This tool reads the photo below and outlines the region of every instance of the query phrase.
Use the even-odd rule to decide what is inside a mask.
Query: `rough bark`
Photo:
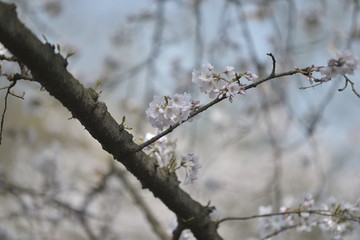
[[[132,139],[132,135],[125,130],[123,126],[117,123],[107,110],[106,105],[97,99],[97,93],[92,89],[87,89],[66,70],[67,61],[60,55],[54,52],[54,46],[48,43],[43,43],[28,29],[18,19],[15,5],[0,2],[0,42],[15,56],[30,69],[35,81],[39,82],[52,96],[59,100],[86,129],[102,146],[104,150],[113,155],[115,159],[123,164],[141,183],[144,188],[148,189],[172,211],[177,215],[178,219],[183,219],[183,225],[191,229],[197,239],[222,239],[217,232],[217,224],[210,219],[209,215],[211,207],[201,205],[180,188],[177,178],[161,168],[157,168],[154,160],[141,151],[134,152],[137,146]]]

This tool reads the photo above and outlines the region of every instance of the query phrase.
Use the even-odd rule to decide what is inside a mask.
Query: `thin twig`
[[[303,90],[316,87],[323,84],[323,82],[321,82],[317,83],[317,84],[304,87],[301,87],[298,89]]]
[[[346,89],[348,85],[348,81],[346,80],[345,79],[345,84],[343,88],[339,88],[338,91],[340,91],[340,92],[345,90]]]
[[[270,75],[270,76],[274,76],[275,74],[276,64],[276,60],[272,53],[268,53],[266,54],[272,58],[273,66],[272,71]]]
[[[293,211],[283,212],[264,214],[255,215],[244,217],[228,217],[218,220],[217,223],[218,225],[226,221],[241,221],[253,219],[268,217],[279,216],[285,215],[296,214],[298,215],[304,213],[314,214],[322,216],[332,217],[336,217],[342,220],[352,221],[355,222],[359,222],[360,224],[360,219],[352,218],[337,214],[327,210],[307,210],[303,211]]]
[[[5,116],[7,109],[8,97],[10,93],[10,89],[15,86],[16,82],[16,80],[14,81],[8,86],[4,101],[4,107],[3,112],[1,117],[0,130],[0,146],[2,142],[3,127],[4,125]]]
[[[33,81],[33,80],[32,76],[28,75],[29,74],[20,73],[16,73],[14,74],[3,74],[3,76],[4,76],[10,81],[24,80],[28,80]]]
[[[343,75],[346,80],[345,82],[345,86],[342,88],[338,89],[338,91],[344,91],[347,87],[349,82],[351,84],[352,90],[355,95],[359,98],[360,98],[360,94],[356,91],[354,84],[355,85],[353,81],[352,81],[345,75]]]
[[[14,97],[24,100],[25,92],[23,92],[21,96],[16,94],[12,92],[8,93]]]

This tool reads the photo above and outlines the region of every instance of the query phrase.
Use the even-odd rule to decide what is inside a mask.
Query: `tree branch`
[[[61,55],[54,53],[54,46],[48,43],[43,44],[36,36],[19,21],[15,9],[15,5],[0,2],[0,40],[6,48],[30,69],[35,81],[39,82],[51,95],[57,99],[72,113],[73,117],[78,119],[91,135],[102,145],[103,149],[110,153],[132,173],[138,178],[144,188],[148,189],[157,197],[172,211],[176,214],[179,219],[183,219],[186,227],[191,229],[197,239],[222,239],[217,232],[217,225],[208,217],[212,207],[202,205],[193,199],[179,187],[179,183],[175,175],[169,173],[166,169],[157,167],[155,160],[150,158],[143,152],[134,152],[138,147],[132,140],[132,135],[125,130],[123,126],[117,123],[107,110],[106,104],[98,101],[98,96],[94,89],[87,89],[66,70],[67,62]]]

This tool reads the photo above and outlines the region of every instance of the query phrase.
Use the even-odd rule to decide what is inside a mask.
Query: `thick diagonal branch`
[[[30,69],[35,81],[39,82],[52,96],[59,100],[101,145],[105,150],[111,154],[139,179],[143,187],[148,189],[157,197],[172,211],[177,215],[178,219],[183,219],[185,227],[189,227],[198,239],[221,239],[217,232],[216,224],[209,218],[210,207],[203,206],[192,198],[180,188],[177,178],[164,169],[156,167],[155,161],[142,152],[134,152],[138,147],[132,140],[132,135],[114,120],[108,111],[105,104],[98,101],[96,92],[92,89],[87,89],[66,70],[67,61],[59,54],[55,54],[54,47],[47,43],[43,43],[29,30],[20,22],[16,14],[15,5],[7,4],[0,2],[0,40],[6,48]]]

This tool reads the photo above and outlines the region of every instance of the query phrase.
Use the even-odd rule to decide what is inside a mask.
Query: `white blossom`
[[[315,205],[315,201],[312,194],[310,193],[305,193],[304,196],[304,202],[300,205],[305,207],[305,209],[309,210],[313,209],[313,208]]]
[[[199,88],[201,92],[208,94],[210,98],[218,97],[219,99],[224,97],[229,98],[229,101],[232,102],[233,97],[238,94],[245,94],[244,86],[247,85],[240,82],[240,78],[243,76],[250,81],[255,81],[258,77],[257,75],[248,71],[244,73],[240,74],[236,74],[233,66],[227,66],[223,72],[218,73],[214,72],[214,68],[211,64],[207,63],[202,65],[200,69],[194,68],[192,75],[192,82],[196,84]]]
[[[216,90],[216,84],[213,71],[214,67],[209,63],[205,64],[203,64],[200,69],[194,68],[192,74],[192,82],[196,84],[197,84],[200,89],[200,91],[208,94]]]
[[[360,208],[360,204],[358,200],[355,204],[347,203],[337,203],[335,198],[331,198],[323,205],[323,209],[332,213],[334,215],[324,217],[319,221],[319,225],[320,229],[324,231],[325,235],[333,239],[340,239],[338,240],[344,239],[345,236],[351,234],[354,229],[354,221],[347,221],[343,218],[355,219],[359,219]],[[344,217],[340,219],[338,216]]]
[[[199,169],[202,167],[200,163],[199,162],[199,157],[196,155],[192,153],[188,153],[190,154],[185,154],[181,155],[181,166],[185,168],[186,173],[186,177],[183,183],[185,185],[191,183],[197,179],[199,173]]]
[[[182,233],[179,239],[182,240],[196,240],[196,239],[193,234],[189,229],[185,229]]]
[[[185,170],[185,178],[183,181],[184,185],[194,182],[198,177],[201,166],[199,162],[199,157],[193,153],[183,154],[177,159],[176,152],[176,142],[171,141],[165,136],[155,142],[145,147],[144,149],[150,157],[156,158],[157,162],[160,167],[167,167],[171,172],[175,172],[176,170],[183,169]],[[147,133],[143,141],[151,140],[155,135]]]
[[[157,141],[146,147],[144,150],[148,151],[150,157],[155,157],[160,167],[168,166],[168,165],[175,157],[176,144],[174,142],[167,140],[169,139],[165,136],[164,136]],[[155,136],[155,135],[148,133],[147,133],[144,139],[144,141],[150,140],[151,138]]]
[[[289,226],[292,226],[293,223],[291,215],[284,214],[282,215],[276,215],[269,217],[264,217],[259,219],[259,224],[258,228],[260,237],[269,239],[270,238],[266,238],[276,232],[279,232]],[[272,207],[270,206],[260,206],[259,211],[259,215],[264,215],[272,213]],[[285,208],[283,208],[279,211],[285,211]]]
[[[259,77],[255,74],[251,72],[248,71],[244,73],[244,77],[249,81],[256,81],[258,78]]]
[[[8,53],[7,49],[0,43],[0,55],[4,55]]]
[[[231,82],[225,85],[223,90],[224,92],[225,93],[219,96],[222,97],[224,95],[228,98],[230,102],[232,102],[232,98],[236,95],[240,93],[240,90],[241,88],[237,82]]]
[[[223,72],[229,79],[233,79],[235,76],[235,74],[234,67],[230,66],[228,66],[224,69],[226,70]]]
[[[179,121],[183,121],[187,120],[191,112],[191,109],[193,106],[191,99],[191,95],[187,93],[183,93],[185,94],[173,94],[175,95],[171,98],[170,103],[173,107],[179,110],[179,112],[178,117],[180,118]]]
[[[355,204],[347,203],[337,203],[336,198],[331,198],[324,203],[321,208],[315,208],[315,202],[312,194],[306,193],[302,202],[296,208],[288,208],[284,207],[280,208],[279,215],[276,215],[268,217],[263,217],[259,219],[259,235],[263,238],[279,233],[293,227],[296,227],[297,231],[304,231],[311,232],[313,227],[318,226],[328,238],[326,239],[342,240],[346,236],[353,232],[356,222],[354,219],[359,219],[360,213],[360,199]],[[263,207],[262,205],[259,209],[259,215],[266,215],[272,213],[272,206]],[[296,214],[292,214],[291,212],[296,212]],[[318,212],[322,214],[315,214]]]
[[[340,74],[341,75],[349,74],[352,75],[357,68],[358,62],[358,57],[350,51],[348,50],[346,51],[338,52],[337,54],[337,58],[332,58],[328,60],[328,63],[326,67],[324,67],[320,68],[320,73],[325,76],[324,81],[327,81],[333,77],[335,77]]]
[[[146,111],[147,117],[150,124],[161,131],[165,128],[180,122],[186,121],[190,115],[192,107],[193,107],[190,94],[186,93],[181,94],[175,94],[171,97],[167,96],[163,97],[158,96],[154,96],[153,101],[149,103],[149,107]]]

